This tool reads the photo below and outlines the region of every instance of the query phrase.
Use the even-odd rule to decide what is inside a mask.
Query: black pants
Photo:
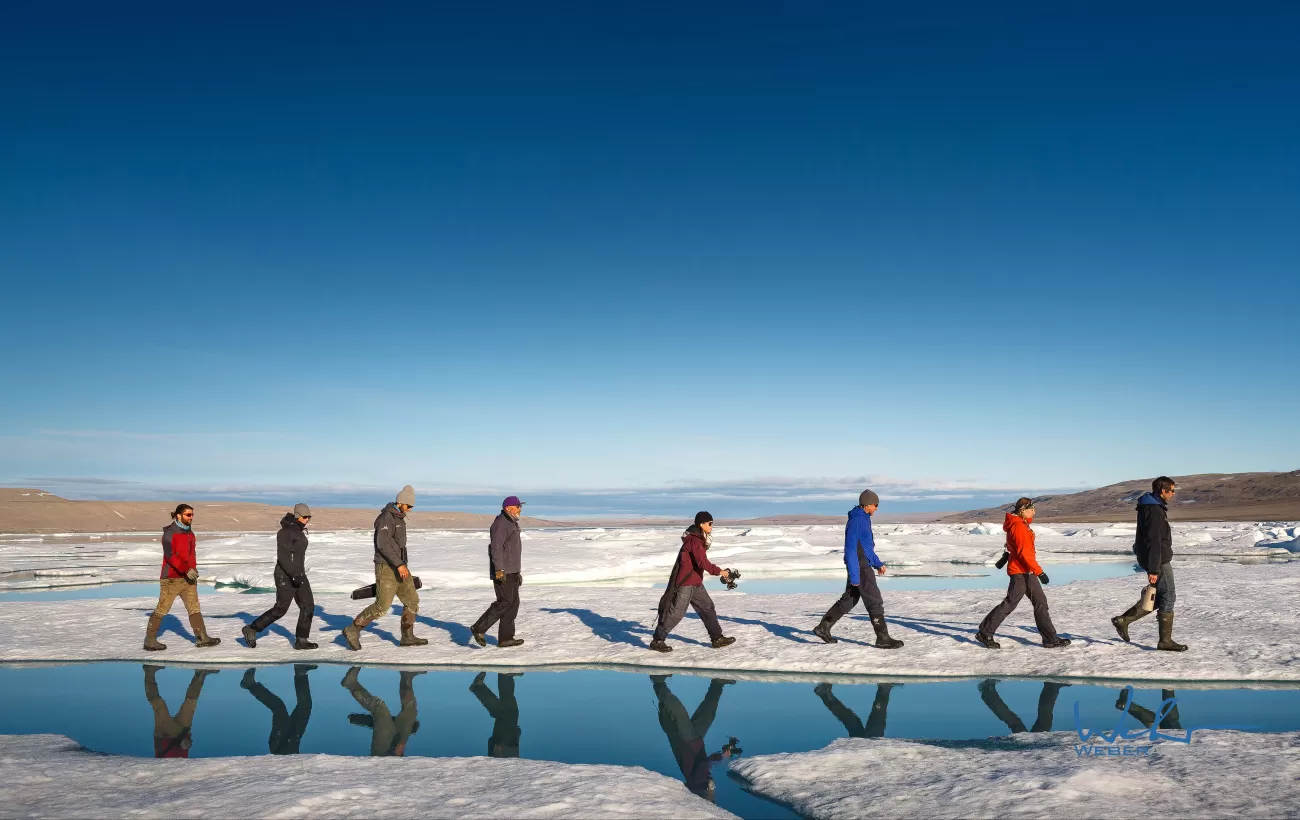
[[[996,679],[987,679],[978,686],[983,701],[994,714],[1005,724],[1012,733],[1036,732],[1051,732],[1052,728],[1054,712],[1060,689],[1067,684],[1055,682],[1044,682],[1039,697],[1035,725],[1027,730],[1024,723],[1008,706],[996,690]]]
[[[1043,641],[1054,639],[1057,634],[1050,618],[1047,600],[1041,584],[1037,576],[1027,573],[1010,575],[1008,590],[1005,599],[993,609],[980,624],[979,631],[991,637],[1009,614],[1015,610],[1021,600],[1027,595],[1033,607],[1035,622]]]
[[[659,620],[653,636],[653,640],[664,640],[667,636],[684,618],[688,606],[694,609],[704,624],[711,640],[715,640],[723,635],[723,631],[718,620],[715,607],[708,593],[703,586],[683,586],[676,589],[671,597],[666,596],[659,614]]]
[[[835,696],[829,684],[818,685],[815,691],[829,711],[843,724],[850,737],[876,738],[883,737],[885,733],[890,692],[894,684],[884,683],[878,684],[871,711],[865,726],[857,714]]]
[[[294,685],[296,697],[296,705],[292,713],[288,712],[283,701],[260,682],[254,682],[247,690],[272,713],[272,726],[268,742],[269,752],[274,755],[298,754],[301,740],[310,719],[312,704],[309,680],[307,674],[310,667],[296,666],[294,672]]]
[[[497,673],[498,694],[493,694],[484,682],[480,674],[469,687],[494,720],[493,730],[489,739],[488,756],[499,758],[519,758],[520,752],[521,730],[519,726],[519,709],[515,693],[515,673]]]
[[[273,607],[258,617],[251,626],[254,631],[259,633],[286,614],[291,602],[296,602],[299,610],[295,634],[297,638],[305,640],[309,637],[314,610],[314,598],[309,581],[304,577],[303,583],[297,588],[293,587],[290,577],[277,565],[274,575],[276,587],[276,601]]]
[[[520,604],[519,593],[521,582],[521,575],[517,573],[505,574],[504,580],[493,580],[496,599],[472,626],[472,632],[482,634],[499,621],[498,640],[501,641],[513,639],[515,634],[515,621]]]
[[[833,624],[853,610],[854,606],[861,600],[870,616],[884,616],[883,600],[875,578],[874,570],[865,565],[860,572],[860,582],[856,585],[848,580],[845,591],[838,601],[827,612],[823,619]]]

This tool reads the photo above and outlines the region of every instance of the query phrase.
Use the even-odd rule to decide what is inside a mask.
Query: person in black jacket
[[[255,648],[258,634],[287,613],[291,601],[296,601],[299,609],[294,648],[300,650],[317,650],[318,644],[308,641],[314,612],[314,599],[310,584],[305,572],[305,554],[308,544],[306,528],[311,518],[311,512],[307,504],[299,503],[281,521],[281,528],[277,535],[277,560],[273,576],[276,587],[276,600],[273,606],[241,630],[248,647]]]
[[[519,725],[519,708],[515,693],[515,678],[524,673],[510,672],[497,672],[498,694],[494,695],[485,682],[486,672],[479,672],[469,688],[495,721],[488,745],[488,756],[498,758],[519,758],[521,731]]]
[[[1172,534],[1168,519],[1168,504],[1177,492],[1176,483],[1166,475],[1153,480],[1152,491],[1139,498],[1137,506],[1137,530],[1133,549],[1138,563],[1146,571],[1149,583],[1155,586],[1155,606],[1158,611],[1159,639],[1156,649],[1168,651],[1185,651],[1188,647],[1173,640],[1174,609],[1176,597],[1174,579],[1171,563],[1173,559]],[[1111,619],[1122,641],[1130,642],[1128,626],[1148,614],[1140,600],[1122,614]]]
[[[318,667],[312,664],[295,664],[294,669],[295,708],[292,713],[288,712],[283,701],[265,686],[256,680],[254,669],[247,669],[239,685],[272,712],[272,726],[268,741],[268,751],[274,755],[298,754],[302,737],[309,722],[312,708],[312,701],[308,673]]]

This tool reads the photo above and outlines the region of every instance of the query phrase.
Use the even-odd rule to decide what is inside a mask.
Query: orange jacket
[[[1007,513],[1003,527],[1007,534],[1006,547],[1011,556],[1006,568],[1008,575],[1027,574],[1040,575],[1043,571],[1036,560],[1034,531],[1023,519],[1013,513]]]

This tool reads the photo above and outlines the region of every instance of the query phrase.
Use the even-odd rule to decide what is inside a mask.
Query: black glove
[[[1049,584],[1049,578],[1045,572],[1043,573],[1039,573],[1037,577],[1043,585]]]
[[[1008,551],[1004,551],[1002,555],[998,560],[995,565],[996,569],[1001,569],[1008,563],[1010,556]]]

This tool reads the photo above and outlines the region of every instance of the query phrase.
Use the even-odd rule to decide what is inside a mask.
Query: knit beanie
[[[396,504],[402,504],[411,506],[415,506],[415,493],[414,488],[410,485],[405,485],[397,495],[396,500]]]
[[[879,505],[879,497],[874,491],[867,489],[860,494],[859,499],[858,506],[862,506]]]

